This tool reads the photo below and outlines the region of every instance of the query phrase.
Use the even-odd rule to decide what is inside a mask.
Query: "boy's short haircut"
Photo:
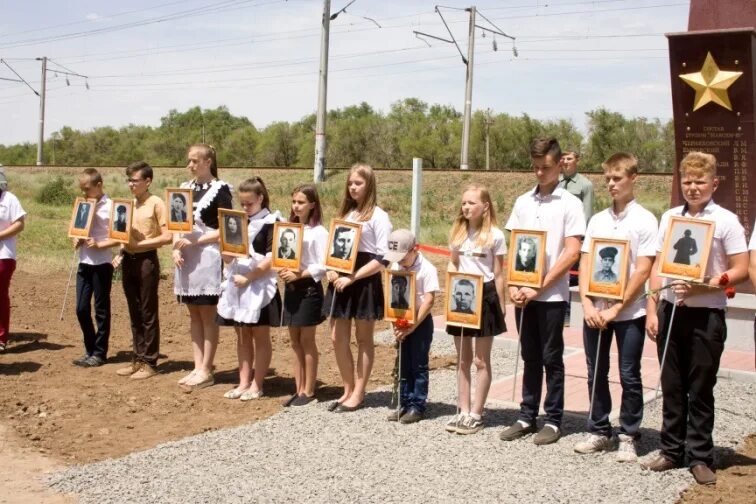
[[[102,177],[98,170],[94,168],[85,168],[78,178],[82,182],[88,179],[91,185],[96,186],[99,184],[103,183]]]
[[[580,155],[579,151],[575,150],[567,150],[562,152],[562,156],[566,155],[571,154],[577,159],[580,159]]]
[[[555,162],[559,162],[561,160],[562,154],[561,148],[556,138],[552,137],[541,137],[533,140],[530,146],[530,156],[533,158],[541,158],[550,155]]]
[[[630,176],[638,173],[638,160],[633,154],[622,152],[617,152],[611,156],[602,164],[602,168],[605,174],[608,172],[621,171],[626,175]]]
[[[135,172],[139,171],[142,178],[147,179],[153,179],[153,170],[151,166],[147,163],[143,161],[139,161],[131,164],[126,168],[126,176],[131,177]]]
[[[680,163],[679,172],[682,177],[688,174],[695,175],[710,175],[715,178],[717,174],[717,161],[715,156],[708,153],[694,151],[688,153],[682,160]]]

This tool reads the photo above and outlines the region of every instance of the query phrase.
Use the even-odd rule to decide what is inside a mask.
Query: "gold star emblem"
[[[719,68],[709,51],[700,72],[678,75],[681,79],[695,90],[695,94],[693,111],[697,110],[710,102],[715,103],[731,111],[732,107],[728,95],[727,90],[744,72],[723,71]]]

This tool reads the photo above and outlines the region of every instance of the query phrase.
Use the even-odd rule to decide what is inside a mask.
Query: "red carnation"
[[[736,294],[736,289],[733,287],[726,287],[725,290],[726,297],[729,299],[734,298]]]
[[[401,329],[406,329],[410,327],[410,324],[407,319],[403,318],[399,318],[393,323],[396,328]]]
[[[723,287],[729,284],[729,277],[727,273],[723,273],[720,277],[718,282],[719,286],[721,286]]]

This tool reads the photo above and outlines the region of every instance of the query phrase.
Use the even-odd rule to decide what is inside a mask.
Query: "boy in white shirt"
[[[592,393],[595,380],[595,392],[591,413],[587,423],[589,434],[587,439],[576,444],[573,450],[583,454],[611,450],[613,446],[613,434],[609,417],[612,407],[608,376],[612,336],[616,334],[620,377],[622,392],[620,418],[618,461],[631,462],[637,459],[635,445],[643,415],[643,390],[641,378],[641,360],[645,337],[645,302],[639,297],[650,274],[656,251],[657,221],[653,214],[637,203],[634,197],[634,186],[638,172],[638,161],[632,154],[615,153],[602,165],[608,191],[612,199],[612,206],[594,215],[589,222],[583,242],[579,278],[579,286],[584,312],[583,336],[588,376],[588,394]],[[592,240],[601,238],[628,240],[628,279],[622,300],[591,298],[587,294],[592,272],[591,256]],[[600,351],[596,369],[597,347]],[[617,272],[618,278],[623,272]]]
[[[400,380],[400,409],[388,415],[387,419],[405,424],[415,423],[424,417],[429,387],[429,353],[433,336],[434,326],[431,311],[436,293],[439,289],[437,269],[418,252],[415,236],[408,229],[398,229],[391,233],[388,240],[388,251],[384,256],[384,260],[394,263],[390,270],[415,272],[416,309],[415,323],[404,329],[394,326],[394,335],[401,345]]]
[[[713,155],[699,152],[690,152],[680,163],[681,187],[685,204],[667,211],[662,215],[657,240],[657,257],[650,279],[650,288],[654,290],[671,283],[674,287],[661,291],[661,311],[657,317],[658,296],[648,297],[646,330],[650,339],[657,342],[658,357],[661,361],[666,343],[667,352],[661,378],[663,397],[663,422],[661,432],[661,453],[652,460],[643,464],[643,468],[655,471],[663,471],[682,466],[686,459],[692,473],[698,484],[714,484],[717,478],[712,470],[713,464],[714,388],[727,331],[725,321],[726,297],[723,288],[739,283],[747,278],[748,260],[745,232],[736,215],[714,203],[712,197],[718,186],[716,171],[717,160]],[[705,272],[706,286],[660,278],[657,273],[668,222],[673,215],[715,221],[715,227],[711,250]],[[673,303],[677,304],[675,319],[670,321]],[[665,343],[670,322],[672,326],[669,336],[669,342]]]
[[[8,343],[10,320],[10,307],[9,288],[12,276],[16,267],[16,236],[24,229],[26,213],[22,207],[17,197],[8,190],[8,182],[4,169],[0,164],[0,352],[4,352]]]
[[[531,143],[530,154],[538,184],[535,188],[518,197],[506,226],[508,230],[518,229],[543,230],[547,232],[546,239],[543,282],[540,289],[509,286],[509,294],[516,306],[516,321],[522,320],[521,342],[524,365],[522,385],[522,402],[518,421],[501,433],[500,438],[506,442],[537,432],[536,420],[541,402],[543,373],[545,368],[547,393],[544,403],[546,423],[534,438],[534,443],[541,446],[555,442],[562,436],[560,428],[564,407],[563,327],[567,303],[569,299],[568,270],[577,260],[580,252],[581,238],[585,232],[585,217],[580,200],[558,185],[560,170],[561,148],[555,138],[538,138]]]

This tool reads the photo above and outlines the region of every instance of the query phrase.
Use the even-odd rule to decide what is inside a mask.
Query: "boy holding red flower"
[[[714,388],[727,331],[725,323],[726,289],[746,279],[748,272],[748,257],[744,230],[736,215],[716,204],[712,197],[718,186],[716,174],[716,159],[713,155],[699,152],[690,152],[680,163],[681,188],[685,204],[667,211],[662,216],[658,233],[656,264],[660,261],[667,224],[672,216],[682,216],[715,221],[715,227],[711,250],[706,267],[707,285],[696,285],[686,282],[663,279],[656,274],[657,266],[651,271],[650,288],[655,291],[662,287],[662,280],[673,287],[661,291],[661,310],[657,316],[658,296],[648,296],[646,329],[650,339],[657,342],[658,356],[662,360],[665,344],[668,346],[661,377],[663,396],[663,417],[660,454],[641,466],[652,471],[663,471],[682,466],[686,462],[698,484],[714,484],[717,478],[712,470],[713,462]],[[670,321],[674,302],[677,306],[675,318]],[[663,341],[669,330],[669,342]]]

